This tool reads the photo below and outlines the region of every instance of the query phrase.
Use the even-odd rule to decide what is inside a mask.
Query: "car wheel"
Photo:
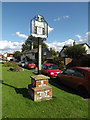
[[[46,76],[49,76],[47,73]]]
[[[61,84],[61,81],[59,77],[57,75],[56,79],[57,83]]]
[[[60,80],[61,79],[57,76],[56,78],[58,82]]]
[[[85,98],[88,97],[88,93],[85,87],[81,86],[79,86],[78,90],[78,94],[83,97]]]

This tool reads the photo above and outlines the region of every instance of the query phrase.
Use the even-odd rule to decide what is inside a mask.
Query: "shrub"
[[[66,68],[67,67],[63,64],[60,64],[59,67],[60,70],[64,71]]]
[[[8,67],[18,67],[17,63],[15,62],[5,62],[3,66]]]
[[[16,72],[24,71],[24,69],[19,67],[15,68],[11,68],[8,70]]]

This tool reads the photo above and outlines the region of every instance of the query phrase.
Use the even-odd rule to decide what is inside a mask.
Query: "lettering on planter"
[[[39,100],[46,97],[50,97],[50,95],[48,95],[48,92],[51,90],[47,90],[43,91],[37,92],[37,96],[39,93],[39,97],[37,97],[37,100]]]

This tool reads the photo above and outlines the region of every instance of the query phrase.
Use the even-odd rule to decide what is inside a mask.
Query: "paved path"
[[[38,73],[38,68],[36,67],[35,69],[31,69],[32,72],[36,74]]]

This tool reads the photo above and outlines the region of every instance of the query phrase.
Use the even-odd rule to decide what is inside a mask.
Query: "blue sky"
[[[0,49],[0,51],[6,52],[12,52],[16,50],[20,50],[21,49],[21,45],[26,39],[30,34],[30,20],[35,16],[38,14],[41,14],[45,18],[48,23],[49,27],[49,31],[50,29],[46,42],[49,47],[55,47],[56,50],[60,51],[64,45],[67,45],[72,44],[73,40],[76,40],[76,43],[82,43],[87,42],[88,28],[88,2],[44,2],[10,2],[3,2],[2,5],[2,35],[3,45]]]

